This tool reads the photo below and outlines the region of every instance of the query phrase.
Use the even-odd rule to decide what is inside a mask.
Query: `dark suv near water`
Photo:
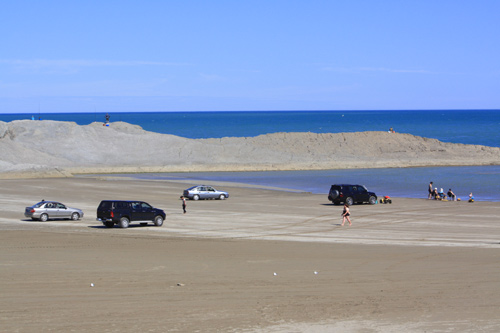
[[[117,223],[122,228],[127,228],[131,222],[137,222],[143,225],[147,225],[148,223],[152,223],[156,226],[162,226],[166,216],[165,211],[153,207],[147,203],[142,201],[132,201],[110,200],[102,200],[97,209],[97,220],[103,223],[106,227],[111,228]]]
[[[331,186],[328,198],[334,204],[347,203],[349,206],[355,203],[362,203],[377,204],[377,195],[373,192],[369,192],[364,185],[338,184]]]

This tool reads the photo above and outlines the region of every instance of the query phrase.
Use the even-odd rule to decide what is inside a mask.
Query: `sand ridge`
[[[340,133],[276,133],[250,137],[228,137],[217,139],[188,139],[172,135],[149,132],[136,125],[114,121],[108,128],[101,123],[80,126],[73,122],[20,120],[7,123],[0,121],[0,147],[2,154],[0,161],[0,178],[68,176],[81,173],[207,171],[255,171],[278,170],[303,170],[388,167],[473,165],[500,165],[500,148],[475,145],[453,144],[402,133],[372,132]]]

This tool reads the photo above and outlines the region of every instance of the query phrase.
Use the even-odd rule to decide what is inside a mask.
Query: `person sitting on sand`
[[[452,190],[451,187],[447,193],[448,198],[450,198],[450,200],[456,201],[456,196]]]
[[[446,194],[445,196],[443,188],[440,188],[439,193],[438,191],[440,201],[441,200],[445,200],[446,198]]]
[[[342,222],[341,226],[343,226],[345,222],[346,218],[349,223],[350,227],[352,224],[350,218],[350,213],[349,206],[346,202],[344,205],[344,208],[342,214],[343,219]]]
[[[437,188],[433,188],[435,189],[432,191],[432,197],[434,200],[438,200],[439,196]]]
[[[474,202],[474,197],[472,193],[472,191],[469,195],[469,202]]]

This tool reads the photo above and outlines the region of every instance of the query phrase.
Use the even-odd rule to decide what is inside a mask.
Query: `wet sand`
[[[228,200],[188,201],[187,214],[183,214],[179,196],[190,184],[165,181],[116,180],[111,178],[2,179],[0,223],[1,304],[0,332],[138,332],[196,332],[498,332],[500,328],[500,267],[500,204],[487,202],[440,202],[423,199],[394,199],[392,204],[356,205],[351,208],[353,227],[340,227],[342,208],[328,202],[326,196],[246,187],[240,184],[211,184],[230,192]],[[95,208],[102,199],[142,199],[167,212],[167,219],[162,227],[132,225],[129,229],[105,228],[95,220]],[[44,222],[27,220],[23,215],[24,208],[43,199],[61,202],[84,210],[86,216],[80,221],[63,220]]]

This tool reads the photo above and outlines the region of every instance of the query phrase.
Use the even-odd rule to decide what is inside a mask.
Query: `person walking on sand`
[[[186,212],[186,198],[184,196],[180,196],[181,201],[182,199],[182,205],[184,215]]]
[[[344,224],[346,220],[348,221],[350,226],[352,225],[350,218],[350,213],[349,206],[346,202],[344,205],[344,208],[342,214],[343,219],[342,222],[341,226],[344,226]]]

